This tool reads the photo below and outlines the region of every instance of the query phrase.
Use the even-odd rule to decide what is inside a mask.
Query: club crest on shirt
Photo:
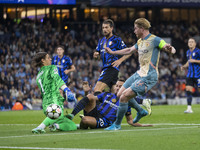
[[[117,100],[116,99],[112,99],[112,102],[115,103],[116,103]]]
[[[54,70],[54,74],[58,74],[58,69],[56,67]]]
[[[146,44],[145,42],[146,47],[147,47],[151,44],[147,42]]]

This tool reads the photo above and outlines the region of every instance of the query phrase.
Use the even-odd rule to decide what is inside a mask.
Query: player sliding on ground
[[[89,94],[81,100],[79,102],[72,112],[72,114],[68,114],[67,116],[71,119],[79,112],[83,109],[84,109],[84,116],[81,116],[80,128],[83,129],[92,128],[103,128],[107,127],[112,124],[115,120],[116,118],[116,114],[119,104],[119,100],[117,97],[117,93],[123,84],[125,80],[119,78],[116,84],[113,88],[115,88],[111,90],[116,92],[112,93],[108,92],[104,92],[96,96],[92,94]],[[133,126],[140,127],[153,126],[151,125],[143,125],[139,123],[135,123],[131,114],[131,107],[129,107],[126,113],[126,117],[127,123]],[[151,111],[151,106],[150,108],[151,100],[143,100],[143,104],[144,102],[146,109],[147,107],[150,113]],[[83,87],[84,91],[87,93],[90,89],[88,83],[89,82],[84,82]],[[144,109],[138,105],[137,109],[139,109],[136,111],[143,111]]]
[[[66,97],[75,100],[74,94],[72,94],[68,87],[67,87],[65,83],[60,77],[58,73],[57,67],[53,65],[51,65],[51,60],[52,60],[46,52],[40,52],[35,55],[35,56],[32,61],[34,67],[41,67],[36,79],[37,83],[37,84],[41,92],[42,98],[42,104],[44,115],[46,111],[46,108],[51,104],[55,104],[59,105],[62,109],[62,111],[61,116],[57,119],[54,120],[47,117],[45,119],[38,127],[32,130],[32,133],[44,133],[45,131],[45,127],[50,126],[50,130],[54,131],[55,130],[57,129],[61,131],[68,131],[77,130],[77,128],[76,124],[69,119],[65,117],[64,116],[63,111],[64,113],[64,109],[63,102],[66,100],[60,95],[59,88],[63,90],[66,94]]]

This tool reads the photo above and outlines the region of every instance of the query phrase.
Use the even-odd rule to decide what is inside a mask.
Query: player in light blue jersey
[[[111,54],[116,55],[126,55],[131,54],[135,51],[139,52],[138,53],[139,59],[140,69],[130,77],[129,77],[120,89],[120,90],[117,95],[120,97],[120,101],[119,108],[117,112],[117,118],[115,122],[109,127],[104,130],[117,130],[121,129],[121,122],[128,108],[128,103],[131,107],[135,108],[139,107],[138,103],[133,99],[137,96],[143,95],[148,91],[157,83],[158,79],[158,67],[160,52],[160,50],[163,50],[173,54],[176,52],[175,48],[160,38],[154,35],[152,35],[149,31],[150,26],[151,28],[150,22],[144,18],[140,18],[134,21],[134,32],[139,40],[137,42],[134,46],[118,51],[113,51],[109,48],[106,48],[106,51]],[[145,110],[140,109],[137,113],[137,116],[135,117],[133,121],[134,123],[138,122],[141,118],[147,115],[149,113]]]
[[[181,65],[181,70],[188,68],[188,71],[186,81],[186,85],[187,101],[187,105],[188,103],[187,110],[183,112],[185,113],[193,113],[192,106],[192,95],[194,86],[197,85],[198,88],[200,88],[200,49],[196,47],[196,42],[194,38],[189,38],[188,43],[189,50],[187,50],[187,59],[188,61],[182,67]]]

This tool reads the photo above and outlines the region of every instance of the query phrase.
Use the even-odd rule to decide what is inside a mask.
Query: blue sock
[[[192,92],[188,91],[186,91],[187,95],[187,104],[191,106],[192,102]]]
[[[136,109],[136,111],[140,113],[142,110],[143,112],[143,109],[137,102],[133,97],[131,100],[130,98],[128,105],[135,109]]]
[[[116,125],[120,125],[124,116],[128,109],[128,103],[121,103],[120,101],[119,106],[117,112],[117,117],[115,123]]]

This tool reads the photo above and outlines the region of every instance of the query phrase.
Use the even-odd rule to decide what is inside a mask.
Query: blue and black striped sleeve
[[[105,95],[104,97],[105,93],[105,92],[102,93],[97,95],[98,100],[102,103],[104,100]]]
[[[96,51],[99,52],[100,52],[100,45],[101,41],[100,39],[96,48]]]

